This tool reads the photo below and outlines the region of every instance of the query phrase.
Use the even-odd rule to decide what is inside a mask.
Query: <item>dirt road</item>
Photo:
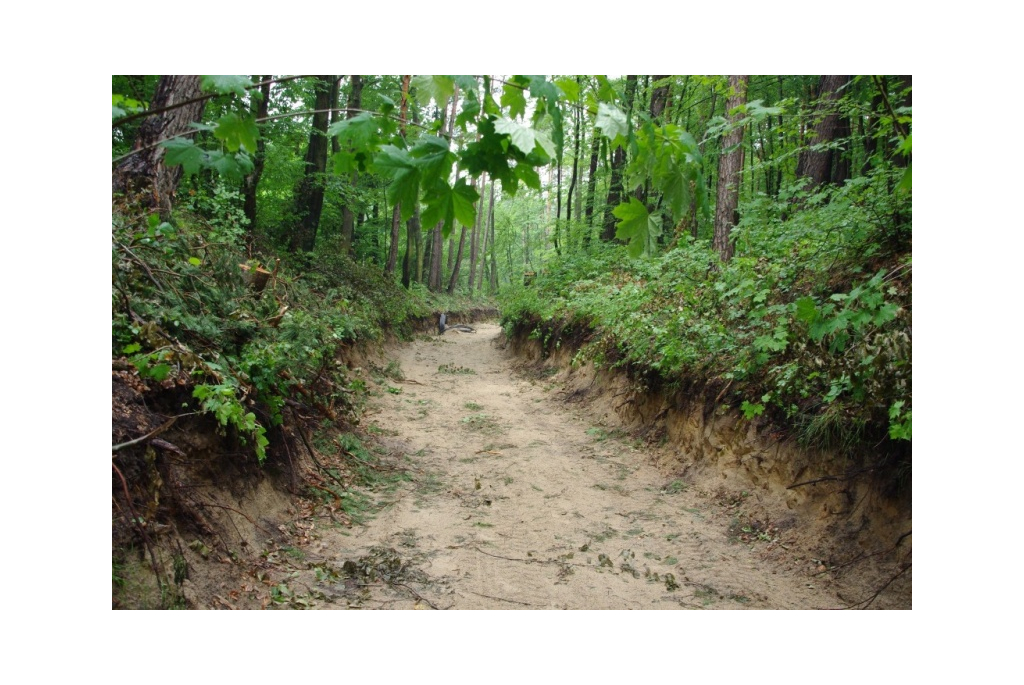
[[[414,479],[387,497],[391,503],[364,527],[324,535],[323,552],[364,582],[346,580],[345,605],[370,608],[519,609],[838,608],[844,604],[804,569],[788,571],[764,552],[774,544],[769,531],[756,540],[730,529],[727,507],[682,480],[657,472],[644,448],[591,423],[583,411],[560,400],[557,387],[547,379],[531,379],[515,373],[511,355],[500,347],[500,327],[481,323],[474,334],[449,331],[443,336],[424,337],[394,352],[393,376],[363,420],[394,451],[406,455],[403,464]]]

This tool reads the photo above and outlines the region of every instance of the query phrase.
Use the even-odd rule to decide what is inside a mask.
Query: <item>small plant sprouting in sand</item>
[[[473,369],[448,363],[438,366],[438,373],[444,374],[461,375],[474,375],[477,373]]]

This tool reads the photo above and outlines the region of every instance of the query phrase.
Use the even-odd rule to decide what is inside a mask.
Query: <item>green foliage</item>
[[[232,426],[244,433],[250,435],[254,442],[258,460],[262,464],[266,457],[266,448],[269,443],[266,437],[266,429],[257,422],[255,414],[246,410],[238,396],[239,389],[233,381],[218,385],[200,384],[193,390],[193,397],[201,401],[201,408],[215,416],[222,426]],[[241,443],[246,444],[244,438]]]
[[[743,219],[736,229],[738,255],[725,265],[705,242],[681,242],[674,250],[640,261],[625,260],[626,253],[655,252],[653,241],[640,242],[654,213],[632,198],[614,211],[620,220],[618,237],[632,241],[627,247],[609,246],[590,255],[576,254],[550,260],[529,287],[514,285],[501,294],[502,323],[508,334],[533,334],[549,352],[568,335],[587,342],[576,355],[577,363],[587,360],[624,367],[646,382],[704,384],[717,389],[728,385],[730,398],[748,419],[761,415],[810,429],[804,432],[812,440],[848,445],[859,439],[911,438],[910,262],[893,239],[909,229],[892,218],[910,210],[891,189],[900,170],[880,169],[839,189],[824,189],[811,196],[804,195],[798,212],[790,199],[757,198],[741,207]],[[800,198],[801,189],[793,188],[784,192]]]
[[[333,407],[336,412],[355,412],[362,397],[336,358],[339,348],[358,339],[380,338],[387,329],[404,336],[411,334],[410,318],[428,316],[430,305],[405,293],[375,267],[357,264],[340,255],[304,255],[275,268],[276,276],[261,291],[248,284],[240,265],[260,266],[243,253],[244,227],[237,192],[216,188],[191,194],[174,218],[177,226],[152,215],[140,221],[115,212],[113,231],[112,353],[126,358],[154,390],[189,387],[195,411],[211,414],[228,435],[251,447],[260,463],[268,457],[270,430],[282,422],[286,398],[319,409]]]
[[[662,231],[662,219],[660,215],[654,215],[649,213],[645,205],[634,198],[630,198],[628,202],[619,205],[613,211],[614,216],[621,220],[617,224],[616,238],[627,243],[630,256],[635,258],[643,254],[652,255],[656,250],[657,240],[660,236]]]

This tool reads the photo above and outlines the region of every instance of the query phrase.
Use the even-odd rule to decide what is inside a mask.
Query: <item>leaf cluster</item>
[[[660,383],[728,388],[731,398],[749,419],[763,414],[795,428],[825,413],[850,432],[909,440],[911,410],[911,299],[909,254],[893,251],[889,237],[894,230],[888,208],[900,200],[891,193],[895,171],[890,170],[807,199],[802,207],[763,198],[742,208],[744,219],[737,231],[738,256],[725,265],[707,244],[688,242],[649,260],[626,259],[627,247],[608,247],[594,254],[568,256],[550,262],[529,287],[512,287],[501,297],[503,324],[509,333],[531,331],[547,346],[557,344],[558,332],[584,326],[590,341],[576,358],[618,365]],[[634,200],[615,211],[623,226],[652,219],[642,204]]]

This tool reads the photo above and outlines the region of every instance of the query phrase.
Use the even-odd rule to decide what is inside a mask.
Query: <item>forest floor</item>
[[[503,346],[500,327],[478,323],[475,334],[449,331],[443,336],[426,336],[390,350],[394,375],[364,414],[363,424],[412,478],[377,502],[382,508],[362,526],[318,525],[315,538],[307,548],[307,572],[293,574],[292,587],[307,586],[318,608],[557,609],[784,609],[845,607],[823,566],[804,551],[796,531],[782,532],[767,525],[743,525],[737,514],[741,493],[730,493],[657,471],[649,448],[613,430],[591,423],[585,408],[563,402],[553,379],[523,372]]]

